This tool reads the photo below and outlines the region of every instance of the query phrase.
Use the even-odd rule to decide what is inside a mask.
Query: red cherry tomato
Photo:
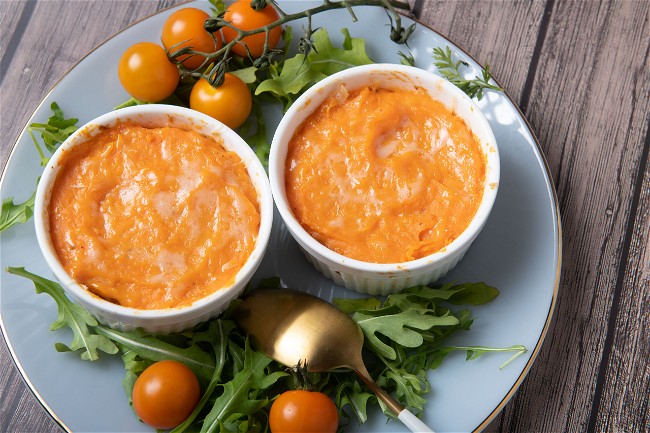
[[[213,53],[220,49],[222,45],[221,35],[217,32],[211,34],[204,29],[204,23],[209,17],[208,13],[196,8],[183,8],[170,15],[164,24],[162,31],[162,42],[166,50],[173,51],[186,47],[191,47],[194,51],[198,51],[206,53]],[[196,69],[205,61],[205,57],[197,55],[185,55],[177,58],[183,65],[189,69]]]
[[[220,121],[229,127],[233,129],[237,128],[243,124],[250,114],[252,107],[252,96],[246,84],[240,79],[234,75],[226,72],[224,81],[222,85],[218,87],[214,87],[206,80],[202,78],[196,83],[192,89],[190,96],[190,108],[208,115]]]
[[[133,97],[144,102],[158,102],[170,96],[178,85],[180,74],[177,66],[170,62],[164,49],[159,45],[149,42],[135,43],[125,51],[118,64],[118,77],[125,90]]]
[[[158,429],[171,429],[183,422],[192,412],[200,398],[200,387],[197,379],[193,372],[182,363],[171,360],[165,360],[153,364],[141,373],[134,386],[132,396],[133,407],[136,413],[142,421]]]
[[[305,432],[312,432],[333,433],[337,431],[338,425],[338,411],[333,401],[326,395],[322,393],[303,390],[294,390],[282,393],[273,403],[270,411],[269,424],[272,433]]]
[[[270,4],[260,11],[254,10],[250,5],[250,0],[238,0],[228,6],[223,19],[239,29],[247,31],[257,29],[272,23],[279,19],[279,15]],[[232,51],[236,54],[242,57],[248,57],[250,51],[250,56],[254,58],[260,57],[264,51],[266,34],[263,32],[246,37],[241,42],[233,46]],[[269,33],[269,48],[273,48],[277,46],[283,30],[279,26],[273,28]],[[237,33],[235,30],[225,26],[222,30],[225,42],[229,43],[237,37]]]

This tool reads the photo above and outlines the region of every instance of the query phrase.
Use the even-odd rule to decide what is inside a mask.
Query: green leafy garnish
[[[255,83],[257,79],[256,73],[259,69],[254,66],[251,66],[238,69],[234,69],[230,71],[231,74],[236,76],[241,79],[244,83],[249,84]]]
[[[376,358],[376,367],[371,373],[379,385],[394,395],[414,413],[422,413],[426,401],[423,396],[432,388],[427,378],[427,371],[437,368],[448,354],[457,351],[465,351],[467,361],[489,352],[515,352],[514,356],[504,363],[502,367],[527,351],[520,345],[503,348],[492,348],[481,346],[445,346],[444,341],[450,334],[462,330],[469,330],[473,320],[468,310],[453,311],[443,304],[459,304],[480,305],[489,302],[498,296],[498,290],[484,283],[440,284],[432,287],[419,286],[407,289],[398,294],[389,295],[383,302],[375,298],[353,299],[334,299],[335,304],[352,315],[364,332],[365,346]],[[361,402],[368,402],[369,398],[362,388],[355,387],[354,383],[346,383],[339,403],[349,405],[360,418],[364,416],[366,408],[360,407]],[[390,417],[391,413],[382,406],[386,415]]]
[[[46,293],[52,297],[58,306],[58,318],[52,325],[50,329],[54,331],[67,326],[73,333],[73,338],[70,344],[56,343],[55,347],[58,352],[80,351],[82,360],[98,360],[100,351],[110,354],[116,354],[118,350],[117,346],[109,339],[96,333],[94,328],[98,326],[98,321],[83,308],[69,301],[60,285],[56,283],[31,273],[22,268],[7,268],[9,273],[27,278],[34,283],[37,293]]]
[[[255,91],[255,95],[269,93],[282,102],[287,109],[299,95],[310,86],[328,76],[348,68],[373,63],[366,53],[364,39],[351,37],[347,29],[342,30],[345,38],[341,48],[335,47],[332,43],[327,32],[323,27],[313,32],[313,46],[307,55],[301,53],[287,59],[282,63],[275,63],[270,66],[270,77],[259,84]]]
[[[435,311],[420,311],[412,309],[402,309],[395,305],[389,305],[381,309],[360,311],[355,312],[352,317],[360,326],[366,337],[366,345],[379,355],[387,359],[393,360],[397,359],[397,353],[390,343],[385,343],[387,339],[403,348],[413,348],[420,347],[424,341],[422,332],[437,326],[451,326],[459,324],[459,320],[447,312],[440,316],[435,315]]]
[[[222,374],[227,363],[228,359],[228,352],[230,341],[230,334],[235,328],[234,322],[227,320],[218,320],[210,323],[208,330],[201,332],[195,334],[195,341],[200,341],[209,343],[212,347],[215,360],[214,364],[215,368],[199,402],[188,418],[173,430],[176,432],[184,431],[189,428],[210,401],[216,388],[222,383]]]
[[[357,419],[361,423],[365,423],[368,418],[367,410],[370,403],[378,401],[375,395],[360,384],[358,380],[352,379],[350,380],[344,381],[338,386],[335,401],[341,411],[349,410]]]
[[[49,160],[44,151],[35,134],[37,132],[41,134],[41,138],[46,149],[51,153],[55,151],[57,146],[67,139],[77,128],[78,119],[74,118],[65,119],[63,112],[55,101],[51,103],[51,109],[53,113],[46,123],[31,123],[27,128],[28,133],[32,139],[39,154],[41,166],[45,166]],[[0,232],[1,232],[15,225],[25,223],[33,216],[35,193],[22,203],[14,203],[13,196],[3,200],[0,216]]]
[[[400,51],[398,54],[400,58],[400,63],[407,66],[415,66],[415,60],[414,56],[409,52],[408,54]]]
[[[51,153],[55,151],[57,146],[67,139],[77,128],[78,119],[74,118],[66,119],[62,111],[56,102],[52,102],[50,107],[53,113],[46,123],[32,123],[26,128],[31,137],[36,147],[41,159],[41,165],[45,166],[50,158],[45,154],[35,135],[35,132],[40,133],[43,144],[47,150]]]
[[[211,5],[211,11],[214,16],[218,15],[226,10],[226,6],[224,2],[221,0],[208,0]]]
[[[0,217],[0,232],[1,232],[15,225],[24,223],[30,219],[33,215],[34,209],[35,197],[36,193],[34,192],[27,200],[21,203],[15,204],[13,196],[4,200],[3,199]]]
[[[8,268],[9,272],[29,279],[35,283],[37,293],[48,293],[56,302],[59,314],[51,330],[69,327],[73,333],[73,341],[68,345],[56,343],[56,350],[78,352],[84,360],[97,360],[101,352],[121,355],[126,370],[123,385],[129,399],[137,376],[154,362],[166,359],[178,360],[192,369],[199,379],[203,393],[198,405],[188,419],[172,431],[176,433],[188,431],[211,432],[265,430],[271,400],[294,385],[285,368],[251,347],[248,340],[229,318],[230,308],[220,317],[188,331],[164,336],[155,336],[139,330],[127,332],[114,330],[99,323],[85,310],[68,300],[59,284],[34,275],[21,268]],[[455,332],[469,329],[473,321],[468,310],[453,311],[443,304],[465,303],[479,305],[490,301],[498,295],[498,290],[481,282],[455,285],[417,286],[387,297],[383,301],[373,297],[358,299],[334,299],[335,303],[355,319],[365,335],[366,365],[378,384],[416,414],[423,411],[431,385],[427,378],[427,372],[438,367],[448,354],[458,351],[466,351],[466,359],[471,360],[488,353],[515,352],[501,367],[526,352],[526,348],[519,345],[504,348],[444,345],[445,338]],[[344,417],[354,416],[361,422],[367,421],[369,409],[377,402],[388,417],[394,417],[351,371],[336,371],[328,373],[310,373],[310,379],[322,391],[333,397]],[[278,286],[278,278],[265,280],[257,290]]]
[[[257,413],[269,403],[269,399],[262,396],[261,392],[272,386],[282,377],[288,374],[281,371],[273,371],[268,368],[272,360],[265,355],[252,349],[246,339],[244,354],[244,362],[243,367],[233,378],[222,386],[223,391],[205,418],[201,432],[220,431],[220,427],[234,415],[239,418]]]
[[[192,370],[200,380],[209,380],[215,367],[213,358],[201,348],[191,339],[184,341],[184,345],[172,344],[152,335],[139,330],[127,332],[119,331],[106,327],[95,324],[93,330],[94,332],[114,342],[120,346],[124,352],[132,353],[132,355],[151,362],[155,362],[167,359],[175,360],[184,364]]]
[[[445,347],[445,351],[448,353],[452,351],[466,351],[466,360],[469,361],[477,358],[488,353],[503,352],[515,352],[510,358],[500,365],[500,369],[504,368],[518,357],[526,353],[527,349],[521,345],[515,345],[507,348],[497,348],[477,346],[451,346]]]
[[[450,47],[446,45],[445,49],[436,46],[433,50],[434,65],[438,68],[438,71],[442,76],[455,85],[472,98],[476,97],[478,100],[482,99],[484,90],[486,89],[498,91],[502,91],[503,89],[495,85],[489,83],[492,76],[489,70],[489,65],[486,65],[481,72],[481,77],[476,76],[472,79],[468,79],[464,78],[460,70],[461,66],[469,66],[466,62],[460,60],[456,61],[452,60],[452,55]]]

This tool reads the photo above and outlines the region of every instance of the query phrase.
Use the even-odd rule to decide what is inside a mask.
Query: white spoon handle
[[[432,432],[434,431],[406,408],[399,413],[398,418],[411,432],[421,433],[428,432]]]

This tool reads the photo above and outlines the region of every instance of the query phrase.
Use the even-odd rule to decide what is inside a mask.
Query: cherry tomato
[[[272,433],[299,432],[336,432],[338,427],[338,411],[333,401],[323,393],[303,390],[295,390],[282,393],[272,404],[269,419],[269,425]]]
[[[133,97],[144,102],[158,102],[170,96],[177,87],[180,74],[177,66],[170,62],[164,49],[159,45],[148,42],[142,42],[129,47],[122,56],[118,65],[118,75],[124,89]]]
[[[226,72],[224,81],[222,85],[218,87],[214,87],[206,80],[202,78],[193,86],[190,96],[190,108],[208,115],[220,121],[229,127],[234,129],[242,125],[249,115],[252,108],[252,96],[246,84],[240,79],[234,75]]]
[[[250,0],[237,0],[227,8],[224,16],[224,20],[231,23],[238,29],[247,31],[256,29],[272,23],[278,20],[279,15],[270,4],[260,11],[254,10],[250,5]],[[263,54],[266,35],[262,32],[257,34],[246,37],[239,43],[233,46],[232,51],[236,54],[242,57],[248,57],[250,52],[250,56],[254,58],[260,57]],[[279,26],[274,28],[270,31],[269,38],[269,48],[273,48],[278,44],[283,30]],[[225,42],[228,43],[235,39],[237,35],[236,31],[228,27],[224,26],[222,30]]]
[[[136,381],[133,389],[132,398],[133,406],[136,413],[142,421],[158,429],[167,429],[174,428],[185,420],[190,415],[200,398],[200,387],[197,379],[193,372],[182,363],[171,360],[165,360],[153,364],[142,372]]]
[[[204,23],[210,17],[207,13],[199,9],[193,8],[184,8],[175,12],[169,16],[164,25],[162,31],[162,42],[165,48],[169,51],[174,51],[186,47],[191,47],[194,51],[198,51],[206,53],[213,53],[220,49],[222,45],[221,37],[218,32],[214,33],[214,37],[204,29]],[[185,55],[177,58],[183,65],[189,69],[197,69],[204,61],[206,57],[195,55]]]

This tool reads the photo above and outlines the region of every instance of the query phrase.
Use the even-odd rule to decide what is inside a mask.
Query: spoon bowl
[[[429,432],[433,431],[376,384],[369,374],[362,359],[363,333],[355,321],[335,306],[315,296],[299,291],[287,289],[257,291],[246,297],[234,312],[234,318],[238,325],[248,333],[253,344],[260,350],[275,360],[290,367],[306,363],[308,372],[323,372],[335,369],[344,368],[353,370],[391,411],[413,432]]]

